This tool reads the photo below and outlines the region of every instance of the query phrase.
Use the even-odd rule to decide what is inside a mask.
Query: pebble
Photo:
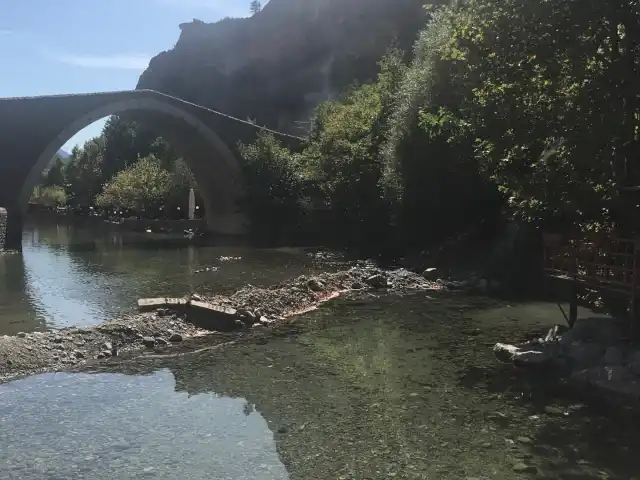
[[[103,342],[102,348],[105,350],[111,351],[113,348],[113,346],[111,342],[105,342],[104,344]]]
[[[544,408],[544,412],[551,415],[565,416],[566,414],[563,410],[557,407],[551,406],[545,406]]]
[[[524,444],[530,444],[532,443],[531,439],[525,436],[520,436],[516,438],[517,441]]]
[[[151,348],[155,346],[155,338],[151,337],[143,337],[142,340],[143,345],[146,347]]]
[[[21,338],[25,338],[26,337],[26,333],[24,332],[19,332],[17,335],[17,337]]]
[[[183,340],[183,338],[181,334],[177,333],[173,333],[169,338],[169,341],[175,343],[184,341]]]
[[[166,340],[163,338],[159,337],[155,339],[155,340],[158,345],[160,345],[164,346],[168,344],[167,340]]]
[[[83,351],[79,350],[75,350],[74,353],[75,357],[78,358],[83,358],[85,357],[85,353]]]
[[[51,340],[55,343],[62,343],[63,339],[61,336],[56,336]]]
[[[526,463],[519,462],[513,466],[513,470],[518,473],[536,473],[538,469],[534,466],[525,464]]]

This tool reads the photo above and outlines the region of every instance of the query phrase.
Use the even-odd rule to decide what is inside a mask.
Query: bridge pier
[[[21,209],[14,206],[9,206],[6,208],[0,208],[0,249],[22,251],[22,239],[23,217]]]

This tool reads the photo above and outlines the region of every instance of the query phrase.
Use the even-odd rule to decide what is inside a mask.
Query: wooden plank
[[[139,311],[149,311],[156,310],[162,308],[185,308],[189,301],[188,299],[184,298],[179,298],[161,297],[159,298],[148,298],[138,299],[137,303]]]

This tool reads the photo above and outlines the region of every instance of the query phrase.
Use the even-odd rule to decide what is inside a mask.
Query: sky
[[[225,17],[244,17],[249,15],[250,0],[0,0],[0,54],[2,73],[0,77],[0,97],[31,96],[55,94],[95,92],[134,89],[140,75],[146,68],[150,59],[157,54],[174,46],[180,34],[178,24],[198,19],[207,22],[213,22]],[[64,149],[69,152],[74,146],[100,134],[105,118],[82,130],[65,144]]]

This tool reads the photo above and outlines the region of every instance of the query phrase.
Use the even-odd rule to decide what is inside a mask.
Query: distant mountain
[[[59,149],[56,155],[60,157],[62,160],[66,160],[70,155],[65,151],[61,149]]]

